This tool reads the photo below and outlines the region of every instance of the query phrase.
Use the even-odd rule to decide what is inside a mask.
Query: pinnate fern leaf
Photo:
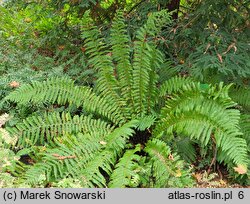
[[[162,122],[158,125],[157,129],[171,135],[174,132],[188,136],[192,139],[199,140],[203,145],[207,145],[210,140],[214,138],[221,155],[217,159],[224,162],[232,161],[237,165],[247,165],[247,154],[246,141],[242,138],[242,134],[239,127],[240,112],[236,109],[234,109],[235,104],[228,95],[228,91],[231,85],[225,86],[219,85],[215,87],[209,87],[204,90],[199,83],[193,83],[185,86],[178,93],[173,95],[172,98],[167,101],[165,107],[162,111]]]
[[[109,176],[112,172],[112,168],[116,162],[118,158],[119,157],[120,157],[126,145],[127,139],[133,135],[134,131],[133,129],[135,128],[138,122],[137,120],[133,120],[116,129],[106,137],[106,143],[107,143],[104,150],[96,153],[94,159],[89,162],[86,167],[82,170],[81,174],[84,181],[84,186],[87,187],[93,187],[100,186],[105,187],[106,185],[106,181],[104,176],[100,172],[100,170],[104,171]]]
[[[38,159],[35,164],[28,169],[23,176],[27,183],[35,185],[40,175],[44,175],[47,182],[57,181],[58,180],[67,177],[75,177],[79,176],[79,173],[89,160],[91,160],[97,151],[99,151],[103,147],[100,142],[103,136],[95,134],[93,135],[80,133],[75,136],[71,135],[64,136],[56,139],[53,145],[48,146],[41,149],[37,156]]]
[[[29,84],[24,85],[9,94],[5,99],[6,100],[13,101],[17,103],[26,105],[30,103],[39,103],[65,105],[74,105],[78,107],[82,107],[86,112],[99,114],[100,115],[106,117],[116,124],[123,124],[126,120],[117,104],[108,102],[105,98],[98,96],[93,92],[91,88],[83,86],[76,86],[72,80],[65,78],[52,78],[42,82],[37,82],[35,81]]]
[[[35,145],[43,145],[48,142],[53,142],[53,138],[56,137],[81,132],[87,134],[93,134],[91,135],[98,134],[105,135],[109,133],[112,129],[109,124],[101,120],[97,120],[93,119],[89,116],[77,116],[72,117],[69,113],[63,113],[61,114],[56,112],[54,113],[48,113],[41,116],[32,116],[27,118],[20,123],[15,126],[17,127],[7,127],[6,130],[12,135],[18,137],[18,142],[17,146],[22,147],[29,147]]]
[[[187,176],[187,171],[183,170],[183,163],[176,154],[172,154],[169,146],[165,145],[167,144],[162,141],[157,139],[152,139],[146,144],[145,151],[146,152],[150,155],[153,169],[154,182],[155,182],[154,186],[157,187],[169,187],[173,186],[178,187],[185,187],[190,185],[193,183],[191,178]]]
[[[127,150],[124,154],[119,160],[119,162],[115,165],[115,169],[111,175],[110,178],[111,181],[110,181],[108,186],[111,188],[119,188],[130,187],[134,187],[138,186],[138,183],[134,182],[134,181],[138,179],[133,179],[139,177],[138,173],[140,170],[138,162],[140,160],[140,156],[138,154],[134,154],[138,151],[140,151],[140,147],[138,145],[135,149],[131,150]]]

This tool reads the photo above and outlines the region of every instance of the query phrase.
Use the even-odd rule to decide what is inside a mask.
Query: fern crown
[[[143,180],[152,180],[152,187],[167,187],[176,185],[182,187],[190,185],[193,181],[188,175],[184,163],[177,154],[173,153],[167,142],[177,134],[184,140],[188,139],[203,146],[215,143],[218,155],[217,160],[226,163],[228,167],[239,166],[246,168],[248,163],[246,141],[243,137],[239,127],[240,113],[235,107],[236,103],[227,95],[231,85],[220,84],[216,85],[201,84],[188,78],[174,77],[159,84],[159,71],[164,63],[164,57],[154,42],[163,27],[170,23],[170,16],[165,10],[151,14],[143,27],[138,30],[136,39],[132,41],[128,35],[122,12],[118,12],[111,29],[109,43],[106,45],[97,27],[87,21],[82,22],[82,36],[84,40],[86,49],[85,54],[89,57],[88,65],[98,72],[98,78],[93,88],[75,85],[73,81],[67,78],[53,78],[43,82],[35,82],[22,86],[7,96],[5,100],[9,100],[21,105],[35,104],[54,105],[65,107],[66,111],[60,112],[50,112],[42,114],[35,114],[25,119],[14,127],[6,127],[8,134],[19,139],[15,145],[21,150],[32,156],[36,164],[18,169],[23,179],[32,184],[38,183],[39,175],[45,175],[46,181],[55,181],[67,177],[80,178],[83,187],[132,187],[143,186]],[[70,114],[70,108],[82,109],[81,114]],[[88,15],[83,17],[89,19]]]

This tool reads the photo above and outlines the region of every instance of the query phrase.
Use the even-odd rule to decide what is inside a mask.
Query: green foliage
[[[239,86],[231,90],[230,95],[233,99],[234,100],[240,105],[243,106],[243,109],[250,110],[250,97],[249,86],[243,86],[245,87]]]
[[[242,130],[243,134],[243,139],[244,137],[247,142],[248,146],[248,158],[250,155],[250,114],[242,114],[240,122],[240,126]],[[244,183],[245,181],[246,185],[249,185],[250,183],[250,173],[248,172],[246,176],[241,177],[241,182]],[[248,168],[250,168],[250,164],[248,164]]]
[[[162,117],[161,121],[158,125],[157,130],[161,135],[163,131],[167,134],[171,134],[175,132],[178,134],[184,134],[189,136],[193,139],[199,140],[205,147],[211,139],[215,140],[218,150],[221,155],[219,156],[220,160],[228,159],[232,160],[237,164],[247,164],[246,141],[240,137],[242,134],[238,126],[239,122],[240,114],[239,110],[232,109],[235,105],[235,104],[228,95],[228,90],[231,86],[224,86],[221,84],[216,87],[208,87],[208,89],[203,90],[199,84],[192,83],[189,85],[185,85],[183,89],[177,94],[173,95],[171,99],[166,102],[166,106],[162,109],[161,116]]]
[[[244,78],[248,78],[250,73],[249,70],[249,38],[247,37],[249,34],[249,1],[242,1],[228,0],[230,1],[223,0],[219,1],[213,0],[208,0],[206,1],[192,1],[192,3],[185,2],[183,6],[180,6],[181,15],[180,22],[176,28],[171,30],[168,30],[165,35],[166,43],[172,43],[172,46],[168,46],[169,49],[165,49],[168,55],[171,55],[179,69],[188,73],[198,79],[207,82],[215,82],[222,81],[226,82],[231,81],[238,83]]]
[[[250,151],[250,114],[242,114],[241,116],[240,125],[245,139],[246,139],[248,146],[248,151]]]
[[[181,137],[180,137],[176,144],[177,148],[177,151],[180,156],[185,160],[189,162],[194,162],[196,158],[196,151],[194,147],[194,143],[191,139],[184,137],[185,138]]]
[[[157,139],[153,139],[153,140],[148,142],[146,146],[145,151],[146,152],[151,156],[150,161],[151,163],[152,161],[152,171],[155,182],[155,187],[176,187],[174,186],[183,187],[192,185],[192,180],[190,177],[191,175],[188,176],[188,171],[183,171],[183,162],[179,160],[179,157],[175,154],[171,155],[171,152],[169,147],[162,141]]]
[[[18,173],[24,181],[32,185],[37,185],[40,174],[45,176],[44,184],[48,182],[57,182],[61,179],[68,177],[79,178],[83,187],[104,187],[108,185],[115,187],[135,187],[140,185],[140,175],[132,172],[139,164],[141,156],[137,153],[138,149],[132,150],[129,138],[136,137],[136,131],[143,131],[153,125],[156,116],[140,117],[153,111],[154,103],[150,104],[142,98],[149,94],[140,84],[150,84],[150,76],[156,75],[156,68],[160,62],[152,61],[155,57],[151,52],[156,50],[155,44],[149,43],[144,44],[142,34],[150,34],[149,37],[156,35],[157,30],[152,22],[159,21],[162,26],[162,19],[168,22],[170,18],[158,18],[168,14],[163,11],[150,17],[148,22],[141,30],[134,49],[147,54],[148,68],[144,73],[147,77],[138,77],[142,70],[139,64],[145,65],[143,61],[133,60],[133,64],[127,57],[128,70],[124,72],[120,70],[117,74],[123,76],[115,78],[112,58],[107,53],[107,48],[102,43],[96,28],[91,25],[84,25],[83,29],[86,45],[86,54],[90,55],[90,63],[99,71],[100,75],[93,90],[85,86],[75,86],[72,80],[65,78],[52,78],[42,82],[34,82],[22,86],[7,96],[4,101],[13,101],[21,105],[36,104],[64,106],[82,108],[82,116],[72,116],[68,113],[51,112],[40,115],[35,114],[25,119],[14,127],[5,127],[12,137],[18,138],[17,147],[30,149],[35,145],[38,149],[29,151],[29,155],[34,161],[34,165],[23,167]],[[119,49],[115,49],[114,35],[110,38],[113,43],[114,60],[122,65],[123,61],[118,56]],[[126,161],[130,164],[127,169],[128,173],[123,176],[125,180],[121,183],[117,182]],[[124,30],[124,23],[119,12],[115,25],[122,25]],[[125,88],[125,81],[131,88],[131,94],[125,91],[119,92]],[[153,92],[157,90],[156,82],[151,84]],[[118,80],[124,81],[123,87],[118,87]],[[149,47],[144,52],[140,47],[144,46]],[[180,180],[178,186],[187,185]],[[127,81],[123,79],[130,75],[131,80]],[[162,182],[157,187],[169,185]],[[130,54],[129,49],[125,52],[125,56]],[[134,159],[128,160],[131,154]],[[111,32],[116,33],[117,27]],[[110,177],[110,184],[106,183]],[[122,39],[126,39],[124,33]],[[137,57],[136,51],[133,57]],[[133,101],[137,102],[132,106]]]
[[[5,128],[13,135],[19,138],[17,146],[20,147],[29,147],[35,145],[43,145],[52,141],[54,137],[59,136],[81,132],[83,132],[87,134],[91,134],[104,135],[112,131],[108,124],[103,121],[95,120],[88,116],[77,116],[71,117],[70,115],[63,112],[61,115],[58,113],[53,113],[45,114],[42,116],[32,116],[27,118],[20,123],[15,126],[15,128],[9,128],[11,129]]]
[[[20,184],[34,187],[51,185],[61,187],[187,187],[194,186],[189,166],[197,154],[194,144],[201,149],[212,149],[216,160],[227,165],[229,172],[235,170],[234,175],[245,174],[249,163],[248,155],[248,127],[239,110],[236,103],[229,97],[229,90],[232,85],[199,83],[188,77],[174,76],[170,61],[164,59],[164,55],[157,46],[157,40],[162,38],[161,34],[171,22],[170,15],[166,10],[150,13],[144,25],[137,29],[134,36],[130,37],[123,12],[118,11],[111,27],[110,34],[106,39],[97,24],[96,18],[92,19],[94,12],[84,10],[81,17],[69,12],[74,5],[62,3],[62,16],[57,16],[52,20],[44,18],[34,20],[36,28],[45,38],[51,28],[62,28],[58,25],[64,22],[70,27],[81,26],[81,36],[85,45],[77,44],[74,48],[81,48],[87,60],[83,64],[94,72],[96,79],[91,86],[77,78],[78,72],[66,77],[65,69],[60,75],[51,77],[47,75],[31,82],[27,80],[19,87],[12,91],[6,87],[6,92],[1,95],[3,108],[7,104],[19,110],[23,108],[25,113],[21,117],[14,111],[13,115],[18,117],[17,122],[10,121],[2,123],[0,153],[7,155],[12,159],[8,169],[0,169],[0,175],[9,172],[13,186]],[[78,58],[76,54],[73,60],[62,57],[62,66],[68,66]],[[166,78],[162,74],[168,70],[172,70]],[[5,84],[12,80],[5,76]],[[95,3],[88,1],[86,7]],[[52,64],[56,61],[52,54]],[[14,161],[15,156],[19,157],[18,161]],[[65,56],[62,52],[57,56]],[[69,46],[63,42],[62,46]],[[105,9],[110,7],[102,5]],[[57,43],[61,43],[60,38]],[[241,103],[245,106],[246,102]]]
[[[65,178],[59,181],[59,182],[54,184],[53,187],[60,188],[81,188],[82,186],[81,187],[81,182],[77,179],[67,178]]]
[[[31,40],[32,42],[32,35],[31,24],[25,22],[25,18],[30,15],[29,11],[25,11],[19,12],[14,9],[8,9],[0,5],[0,13],[1,17],[0,22],[0,37],[3,38],[7,39],[10,43],[20,47],[27,44]]]
[[[140,172],[140,167],[138,163],[140,159],[140,155],[134,154],[139,151],[140,151],[140,147],[138,145],[135,149],[131,150],[127,150],[124,154],[119,160],[119,162],[115,165],[115,169],[111,175],[110,180],[111,180],[108,185],[109,188],[116,187],[122,188],[125,187],[136,187],[139,185],[140,181],[138,173]]]

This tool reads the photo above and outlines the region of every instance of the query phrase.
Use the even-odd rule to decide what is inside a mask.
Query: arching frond
[[[170,186],[179,187],[187,187],[187,186],[192,184],[192,180],[191,177],[187,177],[187,175],[188,171],[183,170],[183,163],[176,154],[171,154],[170,146],[169,148],[163,141],[156,139],[155,139],[148,141],[145,148],[145,152],[147,152],[151,157],[155,187],[172,187]]]
[[[26,181],[26,182],[34,185],[37,183],[37,179],[42,175],[46,178],[46,181],[55,181],[69,176],[73,177],[80,176],[79,174],[87,163],[89,161],[93,158],[96,152],[103,148],[103,146],[100,142],[104,139],[99,135],[95,134],[93,135],[80,133],[75,136],[69,135],[56,139],[53,145],[43,149],[38,155],[38,161],[26,171],[23,177]]]
[[[191,139],[186,137],[187,138],[181,138],[176,142],[177,150],[178,153],[181,157],[182,158],[187,161],[190,162],[190,163],[195,161],[197,152],[196,151],[194,145],[194,141],[193,143]]]
[[[115,165],[115,169],[111,175],[110,177],[110,181],[108,185],[108,187],[113,188],[135,187],[137,187],[139,183],[135,182],[139,176],[138,173],[140,170],[138,162],[140,160],[140,156],[138,154],[134,154],[138,151],[140,151],[140,147],[138,145],[135,149],[131,150],[127,150],[124,154],[119,160],[117,164]]]
[[[18,137],[18,142],[17,146],[22,147],[27,147],[35,145],[43,145],[46,143],[50,143],[54,141],[54,137],[70,134],[76,134],[82,132],[82,133],[96,135],[94,134],[104,135],[108,134],[112,129],[109,124],[101,120],[95,120],[88,116],[76,116],[72,117],[69,113],[49,113],[42,116],[32,116],[27,118],[22,122],[11,128],[5,128],[11,135]]]
[[[203,145],[207,145],[209,140],[215,139],[216,144],[221,151],[222,156],[219,158],[225,158],[224,162],[228,159],[238,165],[241,164],[245,166],[247,165],[247,156],[246,141],[242,138],[242,134],[239,127],[240,112],[234,108],[235,104],[228,95],[228,90],[231,85],[223,87],[221,84],[216,87],[209,87],[203,90],[199,84],[194,84],[190,86],[184,86],[178,94],[174,95],[171,99],[166,102],[166,106],[162,111],[162,121],[157,129],[172,135],[173,132],[181,133],[192,138],[199,140]]]
[[[24,85],[8,95],[4,100],[9,100],[26,105],[30,103],[49,103],[61,105],[71,104],[79,107],[83,107],[83,109],[90,113],[96,113],[108,118],[115,123],[119,124],[125,122],[126,120],[123,115],[119,108],[118,104],[109,102],[102,97],[98,96],[93,92],[91,88],[82,86],[75,86],[73,81],[69,79],[65,78],[51,78],[46,81],[42,82],[37,82],[35,81],[30,84]]]
[[[81,173],[84,187],[91,187],[100,186],[105,187],[106,185],[106,181],[104,176],[99,172],[104,170],[105,174],[110,175],[112,172],[112,168],[116,162],[118,158],[119,157],[120,157],[124,148],[125,148],[127,139],[134,133],[134,130],[131,128],[135,128],[138,121],[134,120],[133,120],[116,129],[106,137],[106,145],[104,150],[96,153],[94,159],[90,161],[82,171]]]
[[[170,79],[166,81],[161,85],[160,90],[159,92],[160,96],[165,96],[167,94],[171,94],[177,92],[186,85],[187,85],[193,82],[190,78],[184,78],[175,76]]]

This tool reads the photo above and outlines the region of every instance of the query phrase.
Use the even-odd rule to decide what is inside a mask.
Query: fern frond
[[[230,90],[230,95],[234,101],[235,101],[240,105],[247,108],[248,109],[250,109],[250,88],[248,87],[242,87],[238,86],[240,87],[235,87]]]
[[[10,100],[21,104],[36,103],[54,103],[56,102],[63,105],[70,102],[72,98],[75,99],[72,96],[73,93],[72,90],[77,93],[80,91],[74,87],[74,83],[71,79],[67,78],[51,78],[46,81],[42,82],[34,81],[30,84],[25,84],[8,95],[5,99],[6,100]],[[76,104],[79,104],[78,100]]]
[[[56,181],[63,178],[69,176],[73,177],[77,175],[79,176],[79,172],[81,172],[87,162],[91,160],[97,151],[104,147],[100,142],[103,138],[98,134],[92,135],[79,133],[75,136],[69,135],[56,139],[53,145],[43,149],[38,155],[39,160],[32,166],[28,169],[23,177],[27,183],[36,184],[39,177],[39,175],[44,175],[49,183],[51,181]]]
[[[210,87],[204,91],[201,88],[199,84],[194,84],[190,86],[184,86],[179,93],[166,102],[166,106],[162,111],[162,121],[158,128],[162,131],[171,134],[175,131],[180,134],[182,133],[192,138],[199,140],[202,144],[206,145],[213,136],[219,149],[221,149],[224,158],[228,158],[236,164],[247,165],[247,156],[246,141],[241,138],[242,133],[240,131],[239,126],[240,112],[234,108],[235,104],[228,95],[228,90],[231,85],[223,87],[221,83],[218,87]],[[199,93],[200,88],[200,95]]]
[[[73,81],[69,79],[65,78],[51,78],[46,81],[42,82],[37,82],[35,81],[30,84],[27,84],[22,86],[8,95],[4,100],[10,100],[22,104],[26,105],[30,103],[49,103],[61,105],[74,105],[78,107],[83,107],[83,109],[90,113],[96,113],[108,118],[110,120],[115,123],[120,124],[124,123],[126,120],[121,111],[116,103],[111,103],[99,96],[94,93],[91,88],[83,86],[75,86]]]
[[[135,149],[131,150],[127,150],[124,154],[119,160],[117,164],[115,165],[115,169],[111,175],[110,178],[111,181],[109,182],[108,187],[113,188],[135,187],[138,186],[138,183],[134,182],[134,178],[135,178],[139,177],[138,173],[139,169],[139,166],[138,161],[140,160],[140,156],[136,154],[134,154],[138,151],[140,151],[140,147],[138,145]]]
[[[163,84],[168,80],[175,76],[177,76],[179,73],[180,72],[178,68],[173,66],[173,62],[172,61],[168,59],[163,59],[165,60],[161,66],[161,67],[158,72],[159,77],[158,82],[158,83],[162,85]]]
[[[178,140],[176,144],[177,148],[177,151],[178,153],[181,157],[182,158],[187,161],[191,163],[195,161],[196,157],[196,151],[193,145],[194,145],[194,141],[193,143],[189,138],[180,138],[180,140]]]
[[[133,77],[134,81],[133,86],[133,92],[132,90],[134,100],[135,114],[141,116],[145,115],[146,113],[147,108],[146,104],[147,104],[146,96],[147,92],[147,88],[149,85],[149,81],[150,81],[149,77],[149,73],[151,70],[151,64],[152,52],[152,48],[143,40],[135,42],[135,49],[133,65]]]
[[[183,163],[176,154],[171,155],[170,147],[169,147],[162,141],[157,139],[153,139],[149,141],[148,142],[144,150],[150,155],[153,169],[154,182],[154,186],[157,187],[169,187],[173,186],[178,187],[185,187],[193,183],[191,178],[187,176],[187,170],[186,173],[183,169]]]
[[[159,77],[157,73],[164,61],[162,52],[161,52],[157,49],[153,47],[152,50],[152,54],[151,62],[151,69],[149,72],[149,77],[150,79],[148,84],[146,97],[147,101],[147,113],[152,113],[156,103],[158,102],[159,98],[159,93],[157,85]]]
[[[141,118],[138,118],[138,121],[137,128],[141,131],[147,130],[146,129],[151,127],[154,123],[156,119],[157,118],[153,115],[147,115],[149,116],[145,116]]]
[[[168,80],[163,83],[160,88],[159,92],[160,96],[165,96],[166,94],[170,94],[175,93],[181,90],[184,86],[189,84],[194,82],[193,81],[191,78],[184,78],[176,76]]]
[[[134,81],[133,86],[133,96],[135,103],[135,114],[140,116],[144,116],[148,110],[148,108],[151,104],[150,103],[154,103],[154,99],[155,98],[151,99],[151,95],[148,91],[148,87],[151,92],[153,88],[153,94],[155,94],[156,87],[154,87],[155,83],[155,79],[151,82],[150,76],[152,75],[156,77],[154,68],[151,67],[151,65],[156,65],[157,67],[162,60],[162,55],[158,50],[157,53],[159,56],[154,60],[155,54],[155,44],[148,42],[148,38],[153,38],[157,36],[163,26],[170,22],[169,16],[165,10],[160,11],[162,12],[151,13],[147,22],[137,33],[137,39],[134,44],[133,71],[133,77]],[[147,94],[150,99],[149,105],[147,99]]]
[[[171,21],[171,16],[168,12],[167,10],[161,10],[161,11],[150,13],[150,14],[144,27],[146,31],[148,36],[153,37],[158,36],[161,31],[163,27],[169,25]]]
[[[244,137],[247,142],[248,148],[249,153],[250,151],[250,114],[243,114],[241,115],[240,124],[241,130],[243,133],[243,139]]]
[[[97,120],[93,119],[89,116],[76,116],[72,117],[69,113],[62,113],[60,116],[60,113],[49,113],[42,116],[32,116],[27,118],[22,122],[11,128],[7,126],[6,130],[12,135],[17,137],[18,141],[17,146],[20,147],[28,147],[34,145],[43,145],[48,142],[52,142],[54,137],[81,132],[87,134],[93,134],[91,135],[98,134],[105,135],[111,132],[112,128],[105,122],[101,120]]]
[[[96,26],[83,24],[82,37],[84,38],[86,50],[86,54],[89,54],[89,63],[94,69],[98,70],[99,77],[96,81],[96,89],[98,94],[111,104],[117,104],[117,109],[123,114],[122,108],[127,104],[122,100],[123,98],[119,95],[120,89],[120,85],[117,80],[115,76],[114,66],[112,62],[112,59],[110,55],[111,51],[108,49],[107,45],[104,44],[103,39],[100,35],[98,28]]]
[[[119,11],[117,14],[115,19],[112,24],[110,41],[112,46],[112,55],[113,59],[115,62],[115,71],[117,72],[117,76],[119,83],[120,88],[121,86],[121,95],[127,103],[130,106],[128,111],[129,111],[133,110],[133,106],[132,87],[132,66],[130,60],[130,41],[124,21],[123,12]]]
[[[105,138],[105,142],[107,143],[104,150],[96,154],[93,160],[90,161],[86,166],[81,173],[81,177],[83,181],[85,187],[92,187],[99,186],[105,187],[106,185],[106,181],[104,176],[100,173],[100,169],[101,170],[105,172],[105,174],[110,175],[112,172],[112,168],[116,162],[118,157],[120,157],[124,148],[125,148],[126,142],[130,136],[132,136],[134,132],[133,128],[135,128],[138,121],[134,120],[133,120],[129,122],[118,128],[117,128]]]

